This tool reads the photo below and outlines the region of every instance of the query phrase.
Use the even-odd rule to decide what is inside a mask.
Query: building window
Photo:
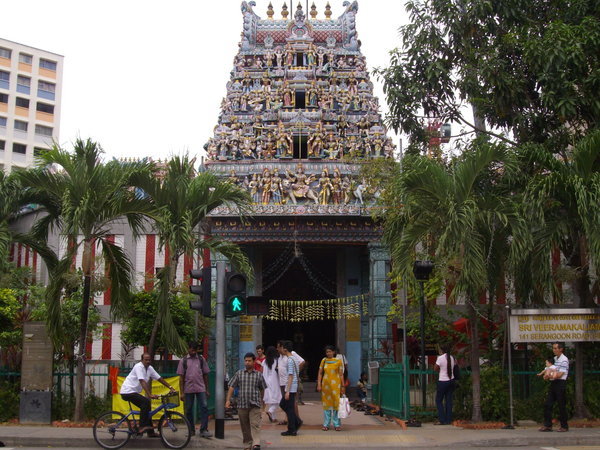
[[[14,121],[14,126],[15,130],[19,130],[22,131],[27,132],[28,128],[28,123],[23,121],[17,120]]]
[[[29,100],[24,98],[17,97],[16,100],[16,106],[19,107],[25,108],[29,108]]]
[[[40,59],[40,68],[47,69],[47,70],[56,71],[57,64],[56,62],[44,59]]]
[[[35,125],[35,134],[39,135],[48,136],[52,136],[53,130],[51,127],[49,127],[41,125]]]
[[[32,63],[32,56],[27,54],[21,53],[19,55],[19,62],[22,63],[31,65]]]
[[[11,59],[11,50],[6,48],[0,47],[0,57],[2,58]]]
[[[8,94],[0,93],[0,103],[8,103]]]
[[[7,118],[3,117],[0,117],[0,127],[6,127],[7,123]]]
[[[7,89],[9,89],[10,72],[1,71],[0,69],[0,88]]]
[[[38,101],[36,108],[37,111],[46,113],[50,114],[54,114],[54,105],[47,104],[39,102]]]
[[[0,140],[0,149],[1,151],[5,150],[5,142],[4,140]]]
[[[39,97],[51,100],[55,100],[55,88],[56,88],[55,84],[43,81],[38,81],[38,95]]]
[[[20,74],[17,78],[17,91],[21,93],[28,94],[30,94],[30,90],[31,80],[29,77],[21,76]]]
[[[13,143],[13,153],[26,154],[26,145],[17,143]]]
[[[49,151],[49,149],[38,147],[34,147],[34,156],[39,156],[45,152]]]

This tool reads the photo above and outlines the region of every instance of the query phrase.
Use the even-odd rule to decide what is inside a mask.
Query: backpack
[[[455,358],[454,357],[454,361],[455,363],[453,369],[453,376],[456,381],[460,380],[461,374],[460,368]]]

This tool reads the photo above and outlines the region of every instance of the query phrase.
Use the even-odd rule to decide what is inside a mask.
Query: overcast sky
[[[3,38],[57,53],[65,56],[60,134],[60,143],[68,148],[76,137],[91,138],[101,144],[109,157],[150,156],[157,159],[188,151],[193,155],[203,155],[203,147],[217,122],[220,103],[225,93],[242,27],[241,0],[173,0],[169,2],[153,0],[5,0],[2,4],[2,24],[0,34]],[[363,0],[358,2],[357,31],[369,69],[389,64],[388,51],[400,45],[398,27],[407,21],[402,0]],[[256,0],[254,11],[264,19],[269,0]],[[334,19],[345,11],[342,0],[330,0]],[[381,84],[372,78],[384,112],[386,107]],[[327,0],[314,0],[321,20]],[[277,20],[284,0],[272,0]]]

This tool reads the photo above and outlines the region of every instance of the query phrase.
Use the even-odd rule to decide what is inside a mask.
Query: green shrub
[[[86,419],[94,419],[104,412],[112,409],[111,398],[101,397],[96,396],[92,395],[87,395],[84,401],[84,415]]]
[[[600,376],[597,374],[592,374],[585,376],[584,389],[584,400],[587,407],[591,415],[596,418],[600,418]]]
[[[19,397],[19,384],[4,381],[0,381],[0,422],[5,422],[11,419],[18,417],[20,400]]]
[[[481,399],[482,417],[484,421],[501,421],[508,422],[510,417],[508,381],[507,373],[502,371],[500,366],[487,366],[481,368]],[[549,382],[533,375],[527,375],[528,389],[529,394],[525,398],[523,385],[525,381],[521,375],[515,375],[513,379],[513,403],[515,420],[534,420],[540,423],[543,419],[543,406],[547,396]],[[472,413],[472,390],[470,374],[465,372],[462,377],[454,394],[453,414],[455,418],[469,420]],[[593,374],[587,374],[584,379],[584,396],[586,405],[593,417],[600,417],[600,380],[598,376]],[[568,378],[566,392],[568,417],[572,417],[574,409],[575,395],[574,376]],[[554,418],[558,416],[558,405],[555,404]]]
[[[508,381],[499,366],[485,366],[480,368],[481,390],[481,404],[482,416],[484,421],[503,421],[508,419]],[[458,383],[458,386],[454,394],[453,416],[457,419],[461,419],[470,420],[472,413],[472,386],[470,373],[465,372]]]
[[[75,398],[67,394],[62,394],[60,395],[54,395],[52,406],[52,420],[71,420],[72,418],[75,407]],[[111,401],[112,401],[111,397],[100,397],[93,395],[87,395],[84,401],[84,419],[89,420],[94,419],[104,412],[112,409]]]
[[[72,418],[75,405],[75,399],[66,393],[57,394],[55,392],[53,395],[51,412],[52,420],[58,420],[56,421],[67,420],[71,420]]]

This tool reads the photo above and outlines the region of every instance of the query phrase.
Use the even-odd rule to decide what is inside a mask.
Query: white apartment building
[[[33,165],[35,156],[38,152],[51,147],[53,141],[58,141],[60,120],[63,67],[63,56],[0,38],[0,168],[8,173],[14,168],[23,168]]]

